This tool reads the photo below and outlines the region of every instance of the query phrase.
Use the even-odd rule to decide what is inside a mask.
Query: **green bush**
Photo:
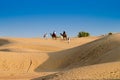
[[[109,32],[111,33],[108,33],[108,35],[112,35],[114,33]]]
[[[82,31],[83,32],[79,32],[78,35],[78,37],[86,37],[90,36],[90,33]]]

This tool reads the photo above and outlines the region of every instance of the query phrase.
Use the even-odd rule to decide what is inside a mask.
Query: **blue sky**
[[[64,30],[68,33],[69,36],[77,36],[78,32],[81,31],[86,31],[91,33],[91,35],[98,35],[105,34],[109,32],[119,32],[120,28],[120,0],[0,0],[0,36],[8,37],[42,37],[42,35],[46,32],[48,32],[49,33],[54,31],[54,29],[57,33],[58,34]]]

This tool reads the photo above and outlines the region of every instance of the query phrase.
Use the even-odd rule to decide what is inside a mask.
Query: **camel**
[[[57,39],[57,35],[53,32],[54,33],[50,33],[50,34],[53,39]]]
[[[67,35],[65,31],[62,31],[64,32],[59,34],[64,38],[62,39],[67,40]]]

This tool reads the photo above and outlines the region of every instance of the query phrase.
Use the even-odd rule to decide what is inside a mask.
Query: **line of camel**
[[[60,33],[61,37],[65,40],[69,39],[67,37],[67,35],[65,31],[64,30],[63,33]],[[57,39],[57,36],[55,30],[52,34],[51,32],[50,34],[53,39]]]

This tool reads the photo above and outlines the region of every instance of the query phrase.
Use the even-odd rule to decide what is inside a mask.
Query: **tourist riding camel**
[[[57,36],[55,31],[52,32],[54,33],[50,33],[50,34],[53,39],[57,39]]]
[[[64,32],[59,34],[64,38],[62,39],[67,40],[67,35],[65,31],[62,31]]]

